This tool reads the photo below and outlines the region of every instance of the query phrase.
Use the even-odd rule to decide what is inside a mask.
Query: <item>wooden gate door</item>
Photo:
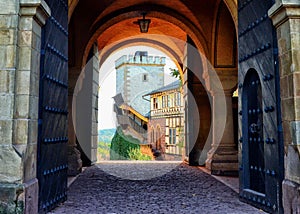
[[[265,165],[264,155],[263,127],[262,104],[262,98],[261,85],[259,77],[255,70],[250,70],[247,74],[244,82],[242,98],[242,102],[243,112],[248,115],[242,119],[244,126],[243,125],[244,130],[243,135],[248,142],[242,148],[246,151],[242,154],[245,155],[244,160],[248,160],[247,168],[249,173],[247,178],[244,178],[248,181],[244,181],[250,189],[262,194],[265,194],[265,171],[264,173]]]
[[[239,39],[239,93],[240,113],[239,123],[240,125],[240,142],[239,146],[240,158],[239,162],[240,168],[240,198],[244,201],[272,213],[282,213],[281,192],[281,185],[283,178],[283,145],[282,134],[279,83],[277,52],[277,44],[276,33],[271,21],[268,16],[268,10],[275,3],[271,0],[240,0],[238,9],[239,25],[238,33]]]
[[[42,30],[41,58],[40,73],[39,116],[38,148],[37,169],[37,176],[39,184],[39,213],[45,213],[53,208],[59,203],[66,200],[67,182],[67,144],[68,140],[67,135],[67,126],[68,78],[68,60],[67,56],[68,52],[68,33],[67,29],[68,25],[68,4],[67,0],[45,0],[51,10],[51,14]]]

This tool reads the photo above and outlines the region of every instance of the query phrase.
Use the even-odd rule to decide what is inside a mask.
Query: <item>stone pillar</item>
[[[38,209],[38,181],[36,177],[37,151],[38,113],[39,79],[40,60],[41,28],[45,23],[50,14],[50,10],[44,1],[36,0],[30,0],[10,1],[0,0],[0,54],[2,59],[0,63],[0,170],[0,213],[37,213]]]
[[[75,176],[81,172],[82,170],[82,164],[81,155],[78,149],[77,150],[76,136],[73,122],[72,111],[77,109],[73,109],[72,103],[73,99],[73,93],[76,82],[76,78],[71,73],[75,71],[70,69],[69,68],[69,73],[68,77],[69,81],[68,98],[68,113],[69,111],[68,118],[68,168],[68,176]]]
[[[97,44],[94,44],[93,49],[93,58],[91,59],[93,64],[93,68],[92,71],[93,75],[93,79],[92,84],[93,84],[92,93],[92,115],[91,120],[92,124],[91,137],[91,160],[93,164],[97,161],[97,157],[98,137],[98,103],[99,83],[99,69],[100,69],[99,65],[98,48]]]
[[[285,151],[284,150],[285,178],[282,185],[283,191],[283,201],[284,213],[300,213],[300,133],[300,80],[300,9],[300,4],[299,0],[276,0],[276,2],[269,11],[269,15],[271,18],[276,29],[277,34],[279,54],[281,103],[282,109],[282,117]]]
[[[69,68],[69,112],[71,112],[68,119],[69,123],[68,134],[69,138],[68,159],[69,170],[68,175],[73,176],[81,172],[82,166],[89,166],[97,161],[98,131],[98,99],[99,77],[99,65],[97,45],[94,45],[91,51],[90,57],[87,62],[87,63],[83,69],[77,67]]]
[[[212,174],[223,175],[236,175],[238,172],[238,152],[236,147],[235,149],[234,136],[233,114],[232,111],[232,101],[233,89],[229,90],[224,90],[224,94],[216,91],[212,92],[213,103],[212,110],[213,118],[212,116],[213,132],[213,137],[212,148],[208,153],[208,157],[206,161],[206,167],[210,170]],[[219,132],[223,130],[223,127],[219,127],[219,124],[223,124],[219,121],[222,114],[226,114],[226,118],[225,129],[223,133]],[[221,97],[225,95],[226,104],[220,103]]]

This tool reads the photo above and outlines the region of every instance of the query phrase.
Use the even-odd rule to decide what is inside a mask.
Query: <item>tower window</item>
[[[148,75],[147,74],[143,74],[143,81],[146,82],[148,81]]]

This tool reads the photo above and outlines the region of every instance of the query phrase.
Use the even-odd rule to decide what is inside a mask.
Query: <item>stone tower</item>
[[[124,55],[118,59],[115,63],[116,73],[116,93],[122,93],[125,103],[131,106],[141,114],[146,115],[150,110],[150,106],[148,101],[144,100],[142,96],[164,85],[164,75],[165,57],[153,56],[148,56],[148,52],[137,51],[134,56],[132,55]]]

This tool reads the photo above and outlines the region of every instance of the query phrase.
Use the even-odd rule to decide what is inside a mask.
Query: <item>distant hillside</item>
[[[115,133],[116,129],[112,128],[113,129],[108,129],[98,130],[99,139],[99,143],[100,142],[110,143]]]

